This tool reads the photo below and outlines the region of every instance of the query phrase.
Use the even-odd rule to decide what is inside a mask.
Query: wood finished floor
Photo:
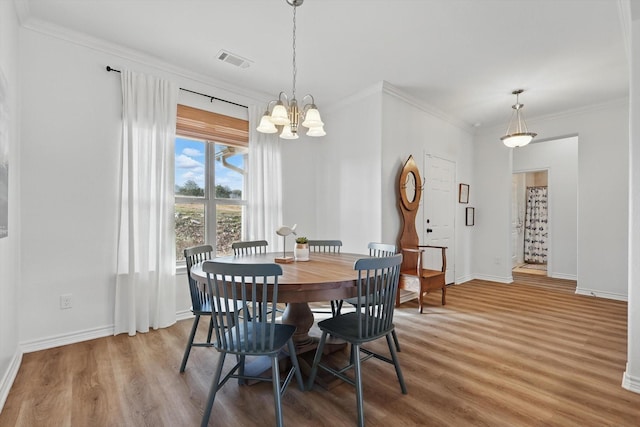
[[[396,313],[396,326],[403,351],[399,355],[409,394],[402,395],[392,366],[372,359],[362,365],[367,426],[640,426],[640,395],[620,387],[626,361],[626,303],[575,295],[575,282],[517,273],[513,285],[476,280],[447,288],[447,306],[439,306],[439,293],[428,295],[424,315],[418,315],[415,301],[404,304]],[[198,426],[217,357],[215,349],[194,348],[184,375],[178,371],[191,320],[182,321],[170,328],[130,337],[122,335],[26,354],[0,417],[0,426]],[[294,383],[283,397],[284,424],[291,426],[350,426],[356,423],[354,389],[345,383],[329,391],[316,387],[310,392],[301,392]],[[270,383],[241,387],[232,380],[218,394],[209,426],[251,426],[274,425],[273,398]],[[384,351],[384,341],[371,347]]]

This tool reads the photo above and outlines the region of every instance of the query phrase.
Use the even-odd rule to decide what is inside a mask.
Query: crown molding
[[[20,24],[24,26],[29,19],[30,15],[30,10],[29,5],[27,0],[13,0],[15,8]]]
[[[382,81],[382,86],[383,92],[395,97],[409,104],[418,109],[444,121],[470,134],[474,134],[474,128],[465,122],[447,114],[436,108],[421,101],[409,94],[399,89],[386,81]]]
[[[323,108],[323,111],[329,114],[333,113],[334,111],[350,107],[352,104],[374,95],[382,93],[382,82],[378,82],[374,84],[367,87],[356,93],[351,95],[344,98],[339,101],[329,105]]]
[[[23,28],[77,45],[153,68],[161,72],[167,72],[207,86],[211,86],[225,92],[225,97],[231,100],[245,105],[266,103],[272,96],[266,93],[246,90],[226,81],[215,79],[166,62],[154,56],[110,42],[79,32],[29,16],[28,7],[25,0],[14,0],[18,3],[25,5],[19,15],[23,15],[20,19]],[[117,69],[119,64],[108,64],[104,63],[105,67],[110,65]]]
[[[527,117],[527,123],[529,128],[536,127],[530,125],[538,122],[542,122],[561,119],[599,111],[606,110],[613,108],[624,107],[629,105],[629,101],[628,97],[621,97],[606,102],[587,106],[544,115]],[[497,129],[504,129],[504,124],[495,124],[490,126],[484,126],[480,129],[476,131],[476,134],[483,134],[487,132],[492,132]],[[568,135],[572,137],[576,135]]]
[[[629,105],[629,98],[625,96],[625,97],[614,99],[606,102],[587,106],[555,113],[527,118],[527,122],[546,121],[560,119],[597,111],[610,109],[614,107],[623,107]]]
[[[464,122],[446,114],[432,106],[428,105],[394,86],[390,83],[384,80],[375,83],[354,94],[339,101],[324,109],[326,113],[330,114],[334,111],[348,107],[352,104],[373,95],[380,94],[387,94],[404,102],[418,109],[457,127],[470,134],[473,134],[473,128]]]

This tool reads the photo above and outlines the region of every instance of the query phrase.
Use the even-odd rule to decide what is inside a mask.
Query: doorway
[[[512,267],[514,272],[543,275],[547,275],[547,264],[549,245],[548,187],[548,170],[539,170],[522,173],[514,173],[512,179]]]
[[[578,136],[569,136],[561,138],[534,142],[512,151],[512,172],[515,176],[511,196],[511,216],[510,223],[504,225],[511,227],[513,237],[509,243],[514,262],[510,267],[517,267],[516,260],[524,264],[524,254],[519,258],[520,248],[524,248],[524,234],[519,236],[516,230],[524,232],[526,187],[547,186],[548,212],[547,235],[547,258],[545,274],[549,277],[577,280],[577,248],[578,244],[577,229],[578,207]],[[532,174],[527,183],[527,172]],[[546,182],[544,177],[546,172]]]

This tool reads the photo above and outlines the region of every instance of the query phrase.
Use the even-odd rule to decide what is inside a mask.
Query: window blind
[[[208,141],[223,143],[238,146],[248,147],[248,142],[249,124],[247,120],[240,119],[183,105],[178,104],[177,112],[176,133],[182,136]]]

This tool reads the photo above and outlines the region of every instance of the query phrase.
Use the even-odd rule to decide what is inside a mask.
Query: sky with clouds
[[[175,186],[183,186],[186,181],[190,180],[194,181],[202,188],[204,188],[205,182],[205,167],[206,143],[201,141],[192,140],[178,137],[175,142]],[[242,176],[237,172],[222,166],[222,163],[216,162],[216,185],[228,186],[232,190],[236,189],[243,190],[243,185]],[[244,169],[244,160],[242,155],[236,155],[228,159],[229,163]],[[217,151],[226,146],[217,144],[216,149]]]

